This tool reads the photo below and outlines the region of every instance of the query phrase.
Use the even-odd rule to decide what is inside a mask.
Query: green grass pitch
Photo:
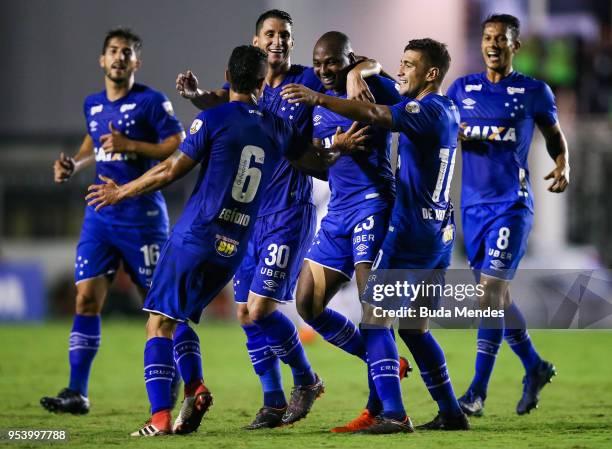
[[[325,381],[327,393],[316,402],[310,416],[293,427],[250,432],[240,429],[253,418],[261,402],[258,382],[247,358],[242,332],[236,324],[203,323],[197,328],[202,344],[205,381],[213,393],[215,402],[198,432],[191,435],[141,439],[130,438],[127,434],[138,429],[148,416],[143,377],[142,354],[145,335],[144,320],[131,322],[103,321],[102,345],[94,364],[90,385],[91,413],[85,416],[52,415],[42,409],[38,402],[41,396],[55,393],[67,384],[68,370],[66,349],[70,323],[59,322],[36,326],[1,325],[0,330],[0,429],[67,429],[70,441],[63,447],[95,448],[104,446],[162,448],[337,448],[372,447],[425,449],[442,447],[483,449],[487,448],[612,448],[612,331],[535,331],[531,334],[541,354],[555,363],[559,374],[543,391],[539,409],[524,417],[516,416],[514,409],[521,392],[522,366],[506,344],[502,347],[490,387],[485,417],[471,420],[473,430],[466,432],[419,432],[408,435],[370,436],[330,434],[327,430],[354,417],[364,406],[367,394],[364,365],[320,339],[306,347],[313,366]],[[434,331],[446,353],[449,369],[457,393],[461,394],[469,383],[473,369],[475,342],[475,331]],[[414,374],[402,383],[406,408],[416,425],[431,419],[436,410],[418,374]],[[48,442],[14,443],[14,447],[45,447]],[[284,368],[286,392],[291,388],[290,372]],[[410,357],[404,345],[400,342],[400,353]]]

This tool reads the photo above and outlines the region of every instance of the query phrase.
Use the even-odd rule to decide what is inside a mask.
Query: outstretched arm
[[[86,197],[89,206],[95,206],[96,211],[106,206],[116,204],[124,199],[145,194],[162,188],[170,184],[185,175],[197,165],[197,162],[192,159],[181,151],[179,154],[164,161],[158,164],[136,179],[122,185],[118,185],[110,178],[100,175],[100,179],[105,183],[90,185],[88,189],[89,193]]]
[[[569,161],[569,153],[566,139],[558,122],[550,126],[538,126],[544,137],[548,153],[555,162],[556,166],[549,174],[544,177],[544,180],[553,179],[553,183],[548,188],[549,192],[559,193],[563,192],[567,187],[569,183],[569,174],[570,170]]]
[[[76,173],[86,167],[93,164],[95,161],[94,144],[93,140],[88,133],[84,138],[77,154],[73,157],[68,157],[62,152],[59,157],[54,163],[54,181],[57,183],[63,183],[67,181]]]
[[[380,105],[352,100],[346,100],[330,96],[315,92],[305,86],[297,84],[288,84],[282,90],[281,95],[290,103],[304,103],[314,106],[319,105],[350,119],[360,122],[374,125],[389,129],[392,129],[392,117],[391,112],[388,106]]]
[[[211,108],[219,105],[228,102],[229,98],[229,94],[227,90],[221,89],[210,91],[203,90],[198,88],[198,80],[191,70],[189,70],[184,73],[179,73],[176,80],[176,88],[179,94],[184,98],[189,99],[196,108],[203,110]]]
[[[102,148],[105,152],[124,153],[135,153],[150,158],[160,160],[164,160],[174,153],[180,144],[183,138],[183,133],[178,133],[170,136],[158,143],[154,143],[134,140],[128,138],[113,126],[111,121],[108,126],[110,132],[101,136]]]

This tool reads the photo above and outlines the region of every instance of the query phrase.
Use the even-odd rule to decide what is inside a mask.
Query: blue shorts
[[[316,235],[312,245],[305,258],[324,267],[340,272],[350,280],[353,276],[355,264],[373,262],[387,232],[390,208],[381,207],[336,211],[330,211],[323,219],[319,230]]]
[[[249,292],[281,302],[294,300],[294,293],[301,267],[306,251],[311,244],[316,224],[316,208],[311,204],[301,204],[279,212],[259,217],[256,222],[253,234],[249,241],[246,254],[234,278],[235,300],[240,303],[247,303]]]
[[[143,310],[161,314],[179,321],[185,321],[189,320],[198,323],[204,309],[219,293],[231,279],[240,261],[241,254],[237,252],[228,257],[218,250],[218,246],[209,245],[210,242],[202,242],[200,250],[196,252],[194,245],[185,245],[175,238],[171,237],[162,248],[157,268],[154,273],[151,287],[145,299]]]
[[[463,229],[466,252],[471,268],[477,272],[501,279],[509,280],[513,278],[520,261],[526,251],[528,238],[533,222],[533,212],[520,203],[499,203],[470,206],[462,210]]]
[[[168,237],[168,230],[166,226],[135,226],[113,225],[93,216],[86,216],[83,223],[80,239],[77,247],[75,265],[75,283],[104,275],[113,276],[119,266],[120,261],[123,260],[124,268],[135,284],[145,289],[149,288],[158,257],[160,249]]]

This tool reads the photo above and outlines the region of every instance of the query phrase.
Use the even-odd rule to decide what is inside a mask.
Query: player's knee
[[[77,292],[76,299],[76,313],[80,315],[95,315],[100,314],[102,306],[102,299],[97,297],[93,292]]]
[[[241,326],[247,326],[252,324],[252,319],[250,318],[249,311],[247,307],[246,303],[239,303],[236,311],[237,319]]]
[[[311,320],[315,318],[323,312],[323,307],[317,304],[312,295],[304,295],[297,298],[296,303],[296,308],[300,317],[306,321]]]
[[[255,304],[250,306],[248,310],[248,317],[251,321],[251,322],[263,319],[271,313],[272,311],[260,304]]]

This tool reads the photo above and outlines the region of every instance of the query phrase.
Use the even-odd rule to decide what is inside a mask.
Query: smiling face
[[[349,67],[353,61],[352,53],[347,53],[341,46],[333,44],[329,42],[319,42],[313,52],[313,64],[314,72],[321,81],[326,90],[333,90],[337,92],[342,92],[345,90],[347,73]]]
[[[284,20],[272,17],[265,20],[262,25],[257,35],[253,39],[253,45],[265,51],[268,57],[268,64],[273,67],[279,66],[285,63],[289,60],[290,54],[293,48],[293,42],[291,25]]]
[[[514,38],[511,28],[506,24],[498,22],[490,22],[485,25],[481,43],[481,48],[483,59],[488,70],[504,74],[509,73],[512,69],[513,56],[520,47],[520,42]]]
[[[117,84],[123,84],[130,80],[134,72],[140,67],[140,61],[132,43],[125,39],[115,37],[109,40],[104,52],[100,57],[99,63],[107,78]]]
[[[430,75],[431,68],[429,68],[425,57],[420,51],[408,50],[403,54],[397,76],[399,80],[399,93],[404,96],[411,98],[415,98],[424,88],[428,82],[428,75]]]

